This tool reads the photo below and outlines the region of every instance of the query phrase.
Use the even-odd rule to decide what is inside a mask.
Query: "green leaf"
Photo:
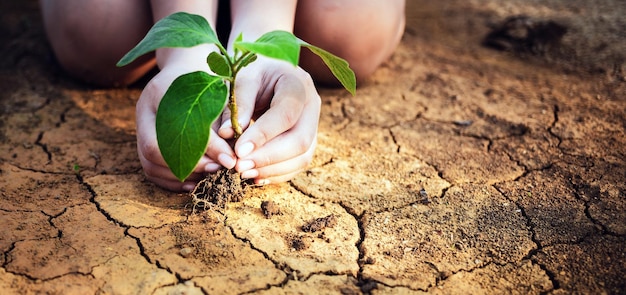
[[[240,50],[235,45],[234,47],[234,53],[233,60],[240,56]],[[233,44],[235,44],[241,42],[242,42],[243,38],[243,34],[241,33],[240,33],[235,40]]]
[[[228,92],[225,84],[222,78],[210,75],[208,73],[199,71],[186,74],[177,78],[168,89],[158,107],[156,118],[156,129],[158,145],[162,155],[170,169],[177,178],[182,181],[189,176],[204,153],[208,143],[212,124],[222,112],[226,104]]]
[[[240,33],[235,40],[235,42],[242,42],[243,40],[243,35],[244,34]]]
[[[219,39],[204,17],[197,15],[180,12],[168,16],[160,20],[152,27],[144,38],[139,44],[128,52],[117,64],[118,68],[130,63],[142,55],[159,48],[170,47],[191,47],[203,44],[219,44]]]
[[[233,74],[227,60],[227,57],[217,52],[211,52],[207,58],[207,62],[211,70],[216,74],[225,77],[229,77]]]
[[[234,45],[237,49],[254,53],[277,59],[287,61],[295,66],[299,63],[300,47],[300,42],[293,34],[285,31],[273,31],[263,35],[254,42],[235,42]]]
[[[354,73],[349,66],[349,63],[345,60],[339,57],[338,57],[327,51],[301,40],[299,40],[301,45],[307,48],[312,52],[320,57],[323,61],[326,64],[333,74],[348,91],[353,95],[355,95],[356,89],[356,78]]]
[[[257,56],[258,55],[254,54],[249,57],[245,59],[241,62],[241,66],[242,68],[247,66],[253,62],[257,60]]]

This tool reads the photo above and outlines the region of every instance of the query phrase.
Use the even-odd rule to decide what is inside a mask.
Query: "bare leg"
[[[153,23],[151,10],[149,1],[129,0],[41,0],[40,3],[47,35],[58,60],[64,69],[71,75],[86,82],[102,86],[118,86],[130,84],[138,79],[155,66],[154,55],[143,57],[127,67],[117,68],[115,65],[119,59],[142,39]]]
[[[355,72],[358,80],[362,80],[368,76],[384,61],[391,55],[398,44],[404,31],[405,21],[405,0],[300,0],[298,4],[296,13],[295,34],[302,39],[312,44],[325,49],[347,60]],[[336,80],[318,58],[306,50],[302,51],[301,66],[313,76],[315,81],[325,84],[337,84]]]

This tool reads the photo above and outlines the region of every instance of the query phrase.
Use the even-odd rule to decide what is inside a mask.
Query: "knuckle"
[[[300,80],[304,83],[304,86],[312,86],[313,84],[313,80],[311,75],[307,72],[303,70],[299,71],[300,75],[299,76]]]
[[[260,160],[256,162],[256,165],[258,165],[258,167],[263,167],[268,166],[274,163],[274,160],[268,155],[264,155],[266,156],[261,157],[261,159],[258,159]]]
[[[156,160],[161,158],[161,154],[160,150],[156,144],[152,143],[148,143],[146,144],[142,144],[141,147],[142,152],[145,158],[150,162],[156,162]]]
[[[308,155],[302,158],[302,166],[300,166],[304,169],[310,166],[312,162],[313,157]]]
[[[152,182],[156,182],[158,179],[158,178],[155,172],[155,169],[153,169],[153,166],[149,164],[149,165],[144,166],[144,174],[148,180]]]
[[[141,98],[149,99],[152,100],[155,98],[161,98],[164,94],[163,87],[160,85],[164,82],[162,82],[162,78],[159,76],[157,76],[147,83],[142,92],[142,94]]]
[[[291,128],[292,127],[296,124],[300,117],[300,113],[294,112],[290,110],[284,110],[281,117],[283,122],[284,126]]]
[[[297,154],[301,155],[306,153],[311,147],[312,141],[312,139],[306,136],[297,139],[295,143],[293,148],[297,151]]]
[[[263,129],[259,129],[259,132],[257,132],[255,137],[253,140],[254,146],[257,147],[258,147],[262,146],[271,139],[271,134],[267,133],[270,131]]]

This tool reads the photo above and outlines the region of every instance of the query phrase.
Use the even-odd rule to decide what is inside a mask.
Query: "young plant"
[[[176,177],[182,181],[188,177],[206,150],[212,125],[228,104],[231,114],[231,122],[237,139],[241,134],[242,129],[237,120],[238,113],[235,92],[236,78],[241,69],[254,62],[259,55],[286,61],[297,67],[301,47],[305,47],[320,57],[345,88],[354,95],[356,86],[355,75],[346,61],[320,48],[307,43],[287,31],[273,31],[265,34],[253,42],[244,42],[241,33],[233,44],[234,54],[230,56],[206,20],[202,16],[180,12],[161,19],[153,26],[144,38],[116,64],[121,67],[130,63],[142,55],[160,48],[169,47],[191,47],[203,44],[215,44],[220,52],[211,52],[207,57],[206,61],[214,75],[199,71],[182,75],[175,79],[164,95],[159,105],[156,116],[156,129],[158,145],[165,162]]]

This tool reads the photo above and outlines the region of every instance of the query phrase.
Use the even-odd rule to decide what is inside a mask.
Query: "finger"
[[[184,183],[177,181],[165,180],[151,177],[146,175],[146,179],[154,183],[159,186],[168,190],[178,192],[183,191],[187,191],[187,192],[191,191],[195,187],[196,183],[192,182],[184,182]]]
[[[316,92],[315,98],[305,106],[306,111],[302,115],[299,122],[290,130],[280,135],[274,139],[245,157],[241,158],[236,167],[238,171],[242,172],[253,167],[259,168],[282,162],[301,155],[307,153],[312,156],[316,144],[317,136],[317,131],[321,102]]]
[[[280,183],[286,182],[293,179],[295,177],[302,171],[296,171],[291,173],[283,175],[267,178],[258,178],[253,181],[257,185],[266,185]]]
[[[211,159],[207,156],[202,156],[208,160],[206,162],[200,161],[196,168],[193,172],[196,173],[200,173],[205,172],[212,173],[216,172],[223,167],[222,165],[215,161]]]
[[[229,143],[212,130],[210,132],[209,140],[205,154],[211,161],[204,164],[204,171],[209,172],[213,172],[217,171],[216,164],[218,164],[229,169],[233,168],[236,163],[236,156]]]
[[[177,179],[171,172],[168,167],[160,166],[155,164],[148,161],[140,153],[139,157],[143,167],[144,167],[144,173],[147,179],[152,182],[156,184],[169,190],[176,191],[188,191],[194,188],[196,182],[203,178],[203,174],[199,173],[193,173],[183,182]]]
[[[151,162],[145,158],[143,154],[139,153],[139,158],[143,168],[145,174],[153,178],[160,178],[166,180],[170,180],[174,181],[175,180],[180,182],[172,172],[168,166],[164,166]],[[203,166],[202,169],[196,168],[195,171],[190,174],[186,179],[192,181],[200,179],[204,171]]]
[[[150,163],[154,163],[161,166],[167,166],[161,154],[157,144],[156,131],[155,127],[156,121],[156,114],[158,106],[158,101],[149,98],[153,91],[149,90],[149,87],[154,88],[152,83],[148,83],[137,103],[136,110],[137,146],[139,153],[143,155]]]
[[[317,134],[317,116],[313,112],[302,119],[304,120],[293,129],[285,133],[280,135],[265,145],[256,150],[248,156],[240,159],[235,168],[241,172],[251,168],[261,168],[286,161],[304,154],[308,154],[312,155],[316,144]],[[311,115],[311,118],[306,118]]]
[[[312,144],[306,152],[296,157],[278,163],[258,168],[254,168],[241,172],[241,177],[247,179],[255,178],[255,180],[284,178],[284,176],[300,172],[310,165],[315,149],[315,144]]]
[[[287,76],[276,83],[275,90],[275,94],[272,100],[270,108],[257,120],[254,125],[248,127],[236,144],[235,151],[239,158],[243,158],[247,156],[256,148],[262,147],[269,141],[295,126],[298,122],[305,106],[304,100],[306,99],[305,90],[300,80],[292,76]]]

